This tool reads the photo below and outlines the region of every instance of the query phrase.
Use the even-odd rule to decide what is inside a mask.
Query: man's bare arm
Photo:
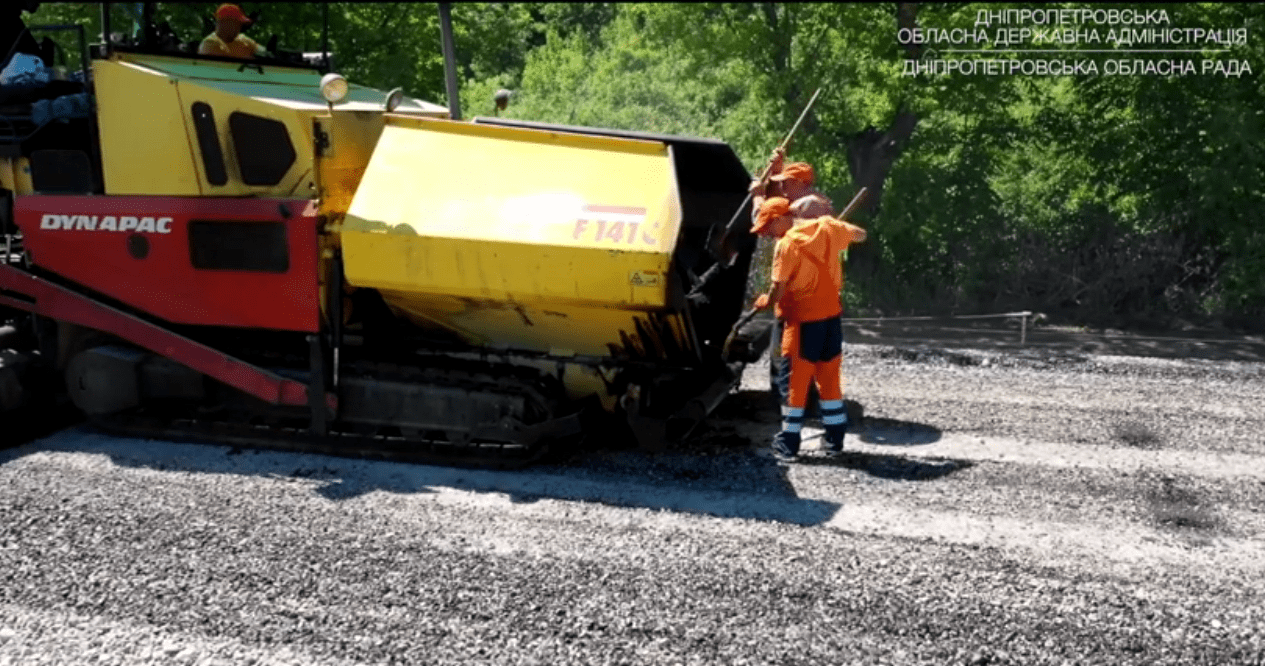
[[[784,280],[773,283],[769,293],[760,295],[755,304],[755,309],[764,309],[772,305],[776,305],[785,296],[787,284]]]

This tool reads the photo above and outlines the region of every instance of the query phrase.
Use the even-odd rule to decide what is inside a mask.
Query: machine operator
[[[243,59],[249,59],[267,55],[266,50],[253,40],[241,33],[243,27],[253,22],[236,4],[223,4],[215,11],[216,30],[202,41],[198,51],[199,55],[212,55]]]

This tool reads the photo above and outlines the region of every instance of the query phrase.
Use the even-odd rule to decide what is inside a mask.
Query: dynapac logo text
[[[89,215],[72,215],[44,214],[39,228],[46,230],[78,230],[89,231],[146,232],[166,234],[171,233],[172,217],[107,216]]]

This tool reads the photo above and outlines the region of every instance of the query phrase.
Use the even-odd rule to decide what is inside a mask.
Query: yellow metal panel
[[[425,328],[444,330],[455,334],[469,344],[482,347],[496,347],[568,355],[611,356],[616,349],[636,356],[644,355],[659,356],[664,341],[644,340],[638,336],[636,320],[641,319],[645,331],[651,312],[589,307],[555,303],[532,304],[449,296],[383,291],[383,296],[397,312]],[[678,316],[666,314],[677,349],[690,349]],[[625,350],[625,338],[633,343],[635,349]]]
[[[300,111],[217,88],[215,80],[183,79],[137,64],[118,60],[94,61],[105,184],[107,194],[250,196],[315,196],[311,118],[326,110]],[[276,186],[251,186],[242,182],[229,127],[229,115],[238,111],[283,122],[296,154],[295,163]],[[211,185],[207,180],[191,116],[191,105],[196,102],[206,102],[212,109],[228,178],[225,185]]]
[[[194,161],[194,150],[183,118],[189,114],[181,105],[175,80],[157,72],[123,62],[98,60],[93,62],[93,71],[105,190],[107,194],[118,195],[134,194],[197,195],[202,194]]]
[[[318,164],[323,212],[327,214],[343,214],[348,210],[383,129],[383,113],[337,111],[331,116],[320,118],[322,130],[329,136],[329,144]]]
[[[30,194],[34,192],[29,160],[23,157],[0,159],[0,187],[8,190],[15,195]]]
[[[682,215],[669,147],[656,142],[430,120],[389,117],[341,228],[345,276],[351,285],[380,289],[389,306],[420,325],[445,329],[476,346],[502,346],[546,352],[559,349],[605,357],[629,342],[656,356],[655,344],[638,336],[636,321],[665,317],[674,343],[659,346],[690,349],[684,326],[668,310],[669,270]]]
[[[666,290],[666,272],[680,223],[679,198],[667,148],[659,143],[424,120],[388,120],[342,227],[346,276],[351,284],[399,291],[520,300],[571,300],[644,307],[662,307]]]
[[[345,270],[349,284],[403,293],[452,296],[526,303],[580,303],[646,309],[665,306],[669,257],[665,255],[579,248],[553,247],[501,242],[473,242],[463,239],[437,238],[398,233],[344,233],[342,242]]]
[[[382,231],[406,227],[423,236],[506,241],[549,245],[670,254],[674,248],[680,221],[677,190],[667,147],[659,143],[433,120],[389,118],[346,220],[345,232]],[[349,275],[358,269],[349,265]]]
[[[212,82],[185,80],[178,84],[181,113],[188,126],[188,148],[196,157],[196,168],[205,193],[217,196],[243,196],[247,195],[297,197],[316,197],[311,120],[315,113],[297,111],[266,102],[240,96],[213,86]],[[294,163],[276,186],[249,186],[243,182],[229,125],[229,118],[233,112],[242,112],[284,123],[296,156]],[[211,106],[225,163],[228,179],[226,184],[219,186],[209,184],[203,171],[202,160],[191,118],[191,106],[196,102],[204,102]]]

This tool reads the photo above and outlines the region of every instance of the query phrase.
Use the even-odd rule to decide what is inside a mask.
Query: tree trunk
[[[901,153],[915,129],[919,118],[902,103],[887,129],[882,131],[871,126],[850,137],[847,146],[848,164],[856,192],[862,187],[867,188],[867,196],[857,212],[871,220],[879,211],[885,182],[894,163]],[[850,253],[848,271],[854,275],[874,276],[878,273],[880,261],[880,248],[876,242],[868,242],[860,245]],[[898,3],[896,8],[897,30],[916,27],[916,3]],[[909,43],[905,46],[907,59],[918,60],[922,55],[921,45]]]
[[[871,126],[851,138],[848,147],[849,166],[855,188],[865,187],[869,190],[861,209],[872,215],[878,212],[885,181],[894,163],[912,134],[918,121],[918,115],[902,107],[896,114],[889,128],[882,132]]]
[[[854,185],[858,189],[865,186],[868,190],[867,198],[861,208],[872,216],[879,210],[884,183],[894,163],[904,148],[916,127],[919,117],[902,104],[886,131],[880,131],[872,126],[850,137],[847,150],[850,170]],[[916,3],[898,3],[896,11],[897,29],[916,29]],[[907,58],[913,60],[921,59],[922,51],[921,44],[905,44]]]

